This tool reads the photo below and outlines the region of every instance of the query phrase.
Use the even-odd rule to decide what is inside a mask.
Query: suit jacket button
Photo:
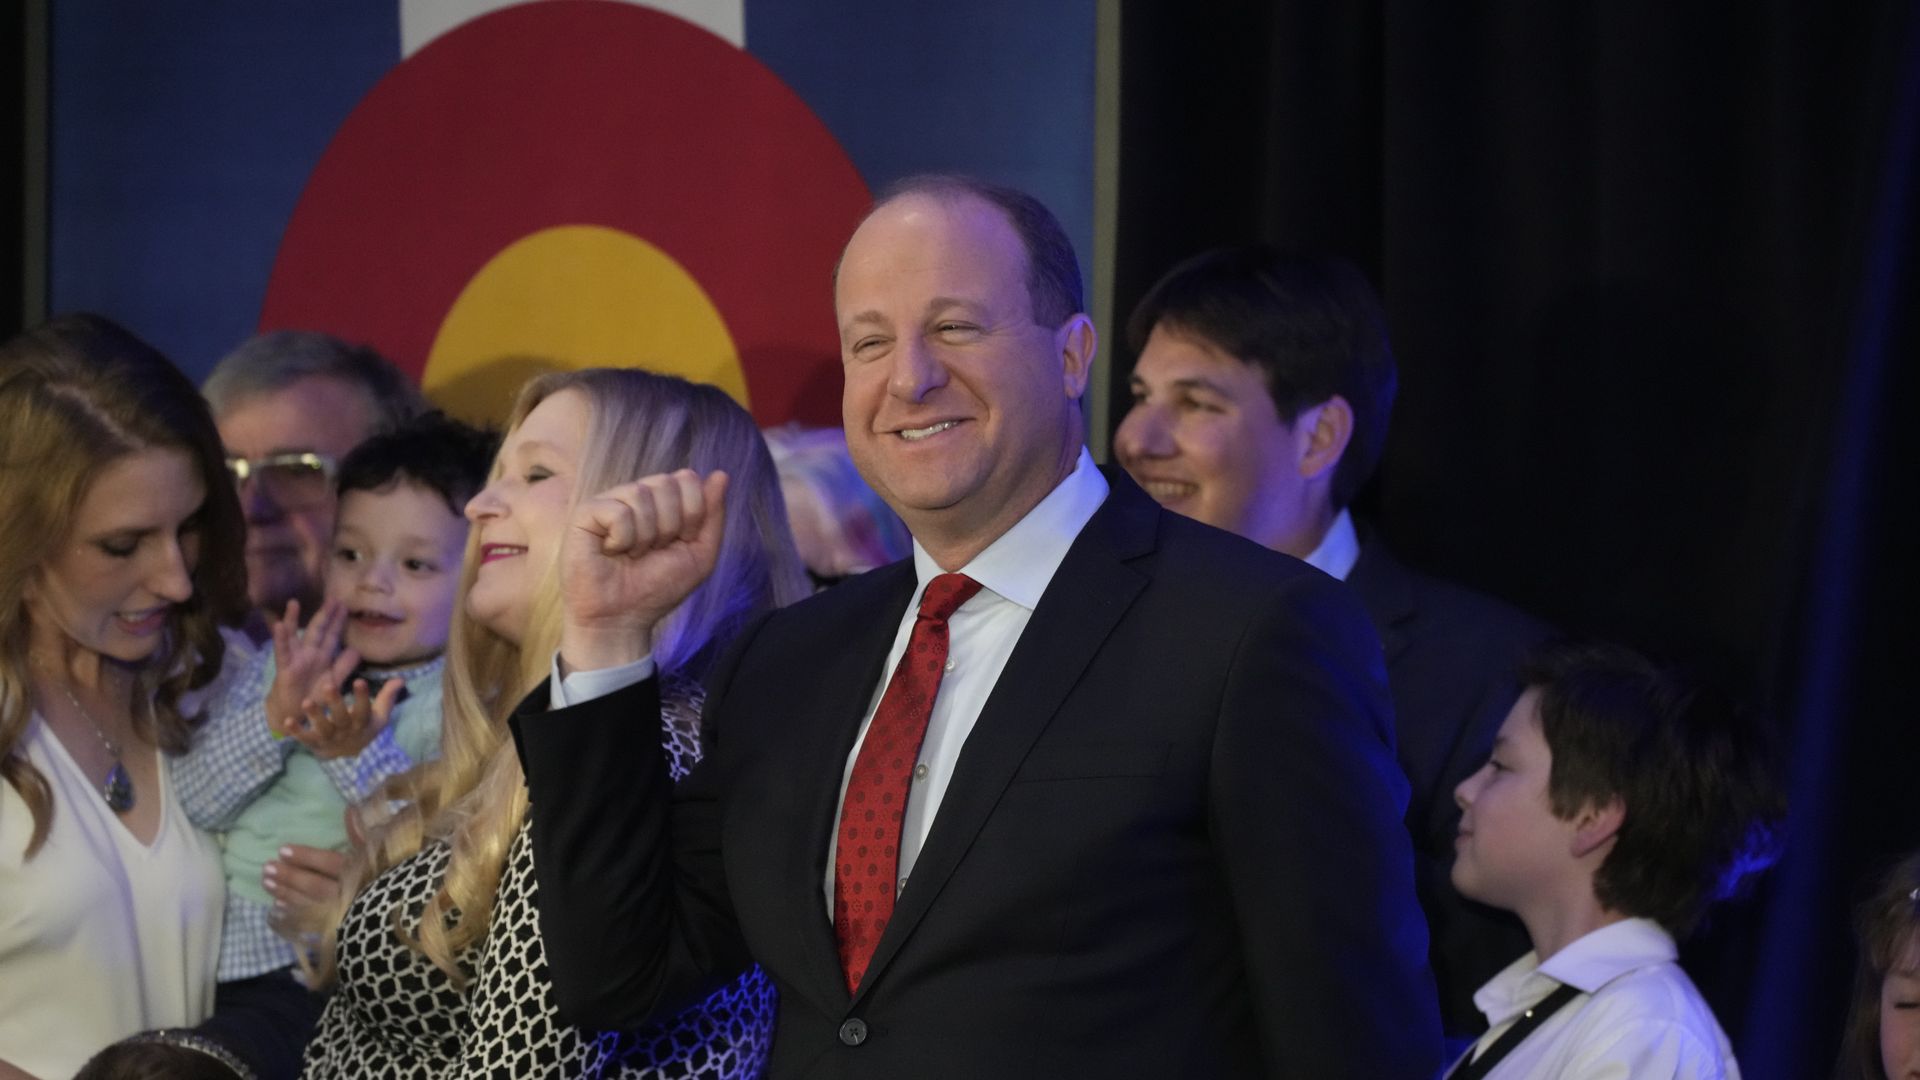
[[[838,1037],[845,1046],[857,1046],[863,1044],[868,1038],[868,1028],[864,1021],[858,1018],[850,1018],[839,1027]]]

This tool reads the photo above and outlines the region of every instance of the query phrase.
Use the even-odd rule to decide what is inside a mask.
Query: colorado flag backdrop
[[[524,377],[546,365],[633,364],[718,384],[750,407],[759,423],[837,423],[839,373],[829,280],[839,249],[877,188],[916,171],[958,170],[1032,191],[1057,212],[1086,260],[1092,227],[1095,0],[972,0],[964,6],[857,0],[686,0],[646,4],[609,0],[235,0],[179,5],[127,0],[66,0],[52,7],[50,307],[100,311],[129,325],[199,378],[232,346],[260,329],[309,328],[372,344],[418,378],[434,400],[466,417],[499,417]]]

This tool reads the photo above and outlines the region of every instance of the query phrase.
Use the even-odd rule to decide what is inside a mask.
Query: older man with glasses
[[[371,348],[350,345],[322,333],[288,330],[263,334],[244,343],[217,364],[202,389],[212,408],[240,494],[248,530],[246,552],[250,600],[261,616],[276,617],[289,600],[298,600],[307,613],[318,607],[335,514],[334,472],[340,459],[359,442],[424,410],[424,402],[413,383]]]

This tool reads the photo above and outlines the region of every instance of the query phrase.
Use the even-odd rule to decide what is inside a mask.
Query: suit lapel
[[[926,841],[869,966],[856,1003],[916,927],[964,857],[1027,754],[1148,579],[1125,562],[1151,549],[1159,508],[1125,476],[1109,470],[1110,496],[1077,538],[1049,584],[968,737]]]
[[[786,845],[787,863],[779,886],[789,894],[792,911],[810,914],[793,921],[804,960],[804,987],[829,1014],[845,1008],[848,998],[831,920],[826,911],[823,892],[827,849],[834,822],[845,763],[903,613],[915,590],[916,579],[911,559],[874,572],[871,594],[842,607],[842,617],[821,627],[815,662],[807,666],[806,689],[797,690],[794,730],[800,734],[793,766],[808,785],[801,813],[787,826],[793,831]],[[846,582],[833,588],[865,588],[869,583]]]
[[[1385,659],[1390,666],[1411,641],[1405,624],[1416,614],[1411,576],[1375,538],[1363,541],[1360,556],[1346,580],[1368,613],[1380,638]]]

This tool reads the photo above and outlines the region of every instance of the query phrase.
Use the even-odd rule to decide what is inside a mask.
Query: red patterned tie
[[[834,921],[840,957],[850,993],[857,989],[895,906],[900,833],[913,772],[948,655],[948,618],[982,587],[965,575],[949,573],[933,577],[925,589],[905,654],[894,669],[858,754],[844,796],[836,850]]]

